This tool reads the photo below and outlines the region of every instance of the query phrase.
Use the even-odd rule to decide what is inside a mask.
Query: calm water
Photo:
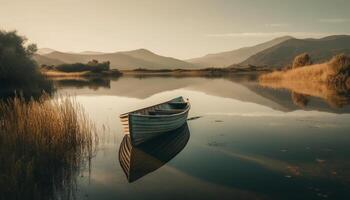
[[[301,106],[293,101],[290,91],[269,89],[258,86],[254,76],[236,76],[238,77],[211,79],[207,78],[137,77],[123,77],[116,80],[71,80],[57,81],[58,93],[74,94],[99,127],[104,127],[100,134],[101,143],[97,154],[93,159],[91,171],[85,169],[78,178],[77,199],[250,199],[350,199],[350,114],[350,107],[346,105],[337,106],[325,99],[309,96],[307,105]],[[192,106],[189,117],[199,117],[188,121],[188,131],[177,137],[185,144],[177,149],[163,149],[153,155],[146,150],[136,149],[133,153],[134,158],[143,161],[145,172],[130,184],[120,164],[118,157],[120,146],[124,136],[118,116],[124,112],[161,102],[177,96],[189,98]],[[164,141],[157,141],[154,145],[171,145],[172,140],[164,139]],[[163,165],[160,154],[171,160]],[[167,153],[172,151],[179,153],[174,157]],[[154,171],[147,174],[149,167]],[[152,151],[152,146],[147,149]]]

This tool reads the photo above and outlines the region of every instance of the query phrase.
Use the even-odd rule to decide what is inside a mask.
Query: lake
[[[271,89],[260,86],[254,75],[239,75],[222,78],[188,77],[183,78],[169,77],[123,77],[112,80],[105,79],[89,80],[84,79],[72,80],[56,80],[57,94],[75,95],[78,102],[82,104],[89,115],[99,128],[100,144],[96,155],[92,160],[90,169],[86,168],[81,171],[77,181],[77,199],[197,199],[346,199],[350,199],[350,106],[346,103],[338,104],[329,99],[306,96],[307,101],[301,104],[297,102],[290,91]],[[125,145],[124,135],[119,118],[119,114],[168,100],[178,96],[188,98],[191,103],[188,125],[176,138],[182,145],[174,146],[170,138],[154,142],[153,147],[166,146],[152,153],[152,145],[145,149],[134,149],[131,153],[134,162],[139,164],[137,171],[125,173],[119,159],[121,144]],[[132,179],[128,178],[127,173],[135,173]]]

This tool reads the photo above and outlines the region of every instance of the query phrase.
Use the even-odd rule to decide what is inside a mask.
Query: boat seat
[[[149,111],[149,114],[152,115],[165,115],[176,114],[184,111],[181,109],[156,109],[153,111]]]

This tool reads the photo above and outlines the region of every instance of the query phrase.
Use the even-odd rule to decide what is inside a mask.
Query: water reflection
[[[350,88],[344,85],[339,85],[328,83],[330,84],[324,83],[316,83],[311,81],[309,82],[287,82],[281,81],[273,82],[261,81],[260,84],[265,87],[275,89],[288,89],[291,93],[292,99],[294,104],[302,108],[306,108],[309,103],[311,97],[315,97],[321,99],[328,104],[331,108],[342,108],[350,104]]]
[[[61,79],[54,79],[54,80],[56,87],[61,88],[75,88],[79,89],[84,88],[88,88],[93,90],[97,90],[100,88],[104,88],[109,89],[111,88],[110,81],[111,83],[111,79],[99,78],[77,78],[73,79],[69,78],[70,79],[65,78]],[[116,79],[115,79],[113,80],[118,80]]]
[[[55,92],[55,88],[52,81],[50,80],[42,79],[44,80],[40,80],[36,81],[34,80],[29,84],[17,84],[0,83],[0,100],[2,100],[15,97],[16,96],[20,96],[28,100],[32,98],[37,99],[39,98],[45,93],[49,95],[53,94]]]
[[[295,92],[293,92],[291,93],[291,97],[292,99],[294,104],[302,108],[305,108],[309,102],[308,96],[306,95]]]
[[[240,77],[210,79],[198,77],[185,78],[159,77],[149,77],[141,80],[133,77],[122,77],[116,81],[110,81],[110,88],[101,87],[97,90],[86,88],[61,88],[59,92],[70,92],[78,94],[78,99],[96,121],[109,125],[111,131],[117,139],[106,142],[92,161],[91,181],[83,178],[78,181],[80,199],[85,199],[86,194],[91,199],[140,199],[144,198],[161,199],[172,197],[172,199],[215,199],[219,193],[221,199],[315,199],[328,197],[330,199],[348,199],[349,175],[346,170],[349,166],[349,114],[333,114],[349,112],[348,107],[338,108],[331,107],[323,99],[301,93],[293,94],[296,102],[300,102],[301,107],[295,105],[288,90],[263,87],[253,78],[242,76]],[[180,95],[188,97],[191,101],[192,106],[190,118],[195,119],[187,122],[191,130],[191,138],[182,151],[162,145],[164,141],[148,146],[146,150],[126,145],[128,138],[122,134],[123,128],[117,121],[119,114],[167,100]],[[173,159],[169,156],[160,157],[160,154],[169,151],[181,151]],[[116,149],[120,150],[121,155],[127,156],[126,162],[117,161]],[[313,110],[322,110],[327,112],[318,112]],[[154,153],[155,149],[164,149]]]
[[[135,147],[131,144],[131,140],[129,135],[125,135],[121,143],[119,151],[119,161],[122,168],[125,173],[127,178],[129,182],[133,182],[154,171],[161,167],[166,163],[172,159],[179,153],[183,150],[187,143],[190,137],[190,134],[187,123],[180,128],[176,130],[163,135],[151,141],[147,142]]]
[[[103,79],[103,81],[90,80],[66,81],[60,80],[55,82],[59,87],[59,93],[70,93],[78,95],[108,95],[128,97],[140,99],[145,99],[160,93],[181,89],[202,92],[214,96],[228,98],[260,105],[268,107],[279,111],[288,112],[302,109],[307,111],[311,110],[335,113],[350,113],[349,99],[349,91],[337,88],[328,88],[321,85],[309,86],[301,85],[309,91],[299,90],[286,90],[285,87],[275,87],[261,84],[257,80],[258,74],[242,74],[240,75],[227,76],[218,78],[210,77],[166,77],[148,76],[144,78],[129,76],[119,78],[115,80]],[[304,95],[302,99],[300,95],[293,94],[289,91]]]

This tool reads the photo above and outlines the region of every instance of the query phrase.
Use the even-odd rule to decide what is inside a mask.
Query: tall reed
[[[37,101],[33,100],[27,101],[20,97],[16,97],[12,99],[0,101],[0,199],[68,199],[74,197],[74,190],[76,178],[80,169],[90,163],[90,160],[94,154],[98,141],[94,124],[88,119],[82,107],[72,97],[62,97],[51,100],[49,96],[45,95]]]
[[[284,88],[293,92],[292,97],[294,103],[300,107],[304,107],[308,104],[307,96],[319,97],[325,100],[330,105],[333,107],[341,107],[350,104],[350,57],[343,54],[335,56],[328,62],[306,66],[303,65],[311,62],[309,57],[306,53],[296,57],[293,66],[295,68],[285,71],[277,71],[270,73],[261,75],[259,78],[259,84],[262,86],[272,88]]]

